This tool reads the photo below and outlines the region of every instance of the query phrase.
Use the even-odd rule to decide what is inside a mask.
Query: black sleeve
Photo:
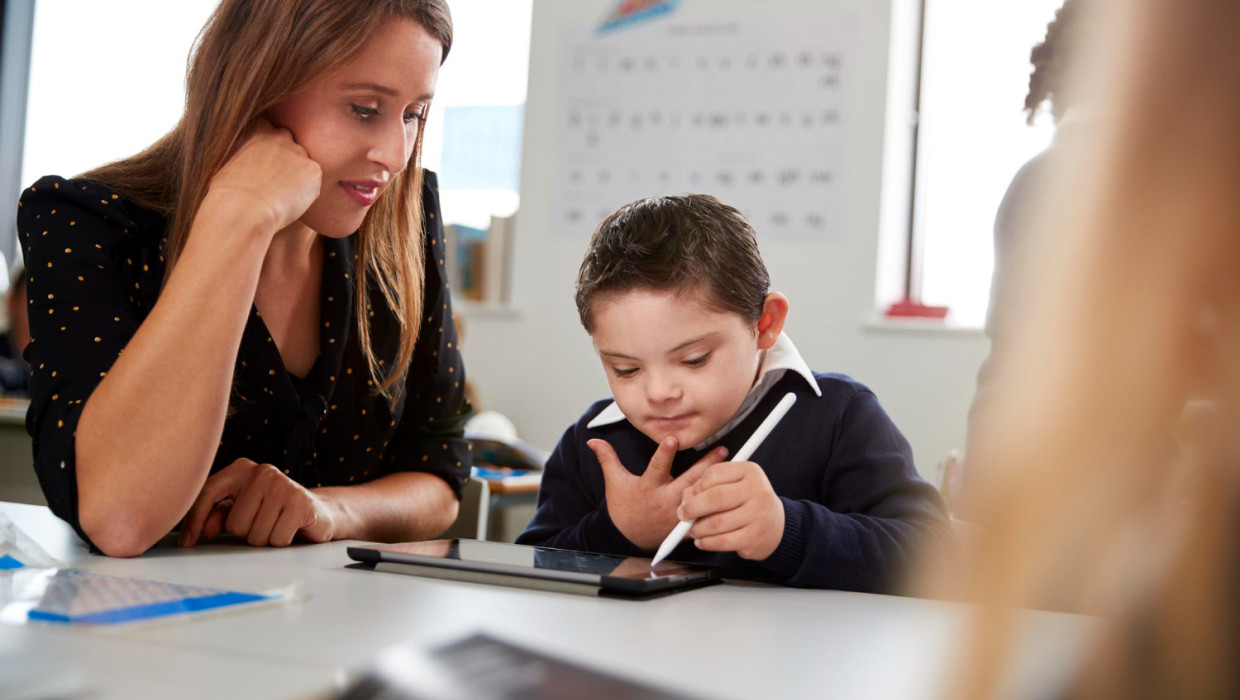
[[[406,382],[406,400],[397,430],[385,451],[384,464],[386,473],[417,471],[431,473],[444,479],[459,498],[472,466],[469,443],[463,438],[464,425],[473,413],[465,394],[465,372],[455,325],[453,321],[444,265],[444,242],[436,179],[434,173],[426,171],[423,189],[424,222],[426,233],[423,320]]]
[[[568,429],[548,459],[539,489],[537,510],[530,523],[517,539],[516,543],[628,556],[644,556],[649,554],[628,540],[617,528],[610,518],[602,489],[586,480],[583,469],[601,469],[592,453],[587,458],[588,467],[582,462],[577,431],[582,427],[580,423]]]
[[[849,403],[837,425],[820,501],[781,499],[785,508],[785,531],[779,547],[762,565],[780,583],[791,586],[885,593],[897,592],[912,564],[932,543],[950,542],[951,532],[942,501],[934,487],[920,478],[916,472],[910,446],[870,391],[859,391]]]
[[[27,429],[33,439],[34,465],[51,510],[87,540],[79,524],[75,461],[75,431],[84,405],[145,317],[142,298],[157,292],[145,251],[136,246],[136,226],[123,210],[125,204],[106,188],[90,183],[46,176],[24,192],[19,204],[18,229],[25,257],[31,341],[25,353],[31,368]]]

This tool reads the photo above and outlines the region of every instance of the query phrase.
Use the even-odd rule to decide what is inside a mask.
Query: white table
[[[301,580],[308,598],[301,602],[216,616],[126,628],[97,629],[0,625],[0,668],[62,668],[78,677],[94,698],[225,698],[306,696],[330,691],[348,671],[362,671],[387,646],[406,644],[430,646],[482,632],[570,660],[664,688],[704,697],[734,698],[815,697],[868,698],[935,698],[953,654],[952,643],[969,608],[964,605],[899,597],[730,583],[647,601],[604,599],[344,569],[346,542],[261,550],[238,544],[209,545],[186,551],[163,545],[135,560],[114,559],[88,554],[71,530],[43,507],[0,503],[0,511],[66,565],[96,572],[257,592]],[[1095,625],[1088,619],[1053,613],[1023,613],[1023,662],[1014,682],[1024,690],[1052,687],[1068,672]]]

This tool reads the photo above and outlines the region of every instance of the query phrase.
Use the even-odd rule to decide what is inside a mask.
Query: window
[[[1011,179],[1023,164],[1047,146],[1053,134],[1053,119],[1045,113],[1031,126],[1027,126],[1022,109],[1028,86],[1030,49],[1044,38],[1046,26],[1063,0],[1026,0],[1016,3],[987,0],[926,0],[925,6],[914,219],[921,251],[920,262],[914,257],[913,279],[920,279],[920,299],[924,304],[950,307],[953,324],[980,327],[985,321],[993,265],[993,218]]]
[[[485,229],[491,216],[511,216],[517,209],[522,114],[527,90],[532,0],[450,0],[454,29],[454,43],[439,76],[436,95],[424,135],[423,166],[439,172],[441,203],[446,221]]]
[[[18,196],[21,191],[21,162],[33,14],[33,8],[29,2],[6,2],[0,0],[0,153],[4,154],[0,161],[0,217],[0,262],[0,289],[7,289],[10,266],[20,259],[15,224]]]
[[[23,188],[45,174],[74,175],[110,161],[137,153],[176,125],[183,108],[186,61],[193,41],[219,0],[111,0],[105,3],[84,3],[71,0],[38,0],[35,14],[21,183]],[[516,114],[516,138],[510,160],[519,160],[520,107],[525,101],[532,0],[449,0],[456,35],[449,58],[442,68],[424,142],[424,165],[435,170],[447,168],[441,192],[444,210],[466,223],[486,222],[490,214],[511,215],[517,206],[517,186],[477,190],[447,187],[460,158],[444,161],[445,122],[458,107],[477,117],[477,107],[508,107],[483,114],[499,120],[506,136]],[[69,14],[75,21],[62,21]]]
[[[38,0],[35,10],[22,175],[23,188],[48,173],[71,177],[101,164],[137,153],[175,126],[183,110],[185,69],[190,46],[219,0],[113,0],[91,4],[69,0]]]

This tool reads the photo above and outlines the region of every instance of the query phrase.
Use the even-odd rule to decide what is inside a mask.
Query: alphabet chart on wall
[[[694,20],[675,13],[609,32],[583,27],[569,29],[563,61],[563,96],[557,142],[556,229],[574,235],[587,235],[601,219],[625,203],[644,196],[690,192],[709,193],[743,211],[761,237],[836,238],[841,230],[847,113],[844,96],[849,73],[851,22],[837,10],[814,8],[804,3],[763,2],[761,14]]]

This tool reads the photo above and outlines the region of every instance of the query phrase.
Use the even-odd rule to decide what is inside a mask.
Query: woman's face
[[[322,168],[323,178],[320,196],[299,220],[317,233],[331,237],[346,237],[358,229],[371,205],[409,163],[415,147],[421,121],[425,119],[434,90],[442,54],[442,44],[415,21],[403,19],[386,22],[351,61],[278,104],[266,115],[274,125],[291,130],[293,137]]]

